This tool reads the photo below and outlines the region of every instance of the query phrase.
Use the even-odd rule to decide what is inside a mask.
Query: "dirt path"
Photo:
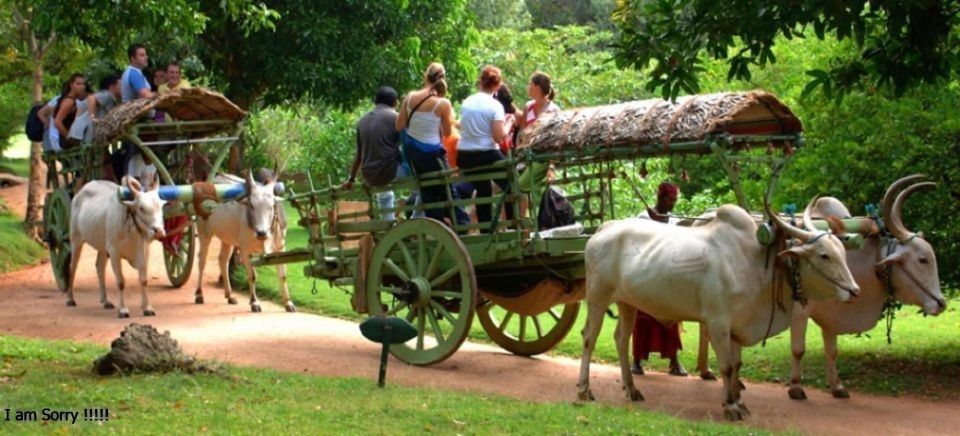
[[[151,252],[150,300],[159,315],[149,319],[140,315],[137,291],[126,296],[132,319],[118,320],[115,311],[99,309],[93,250],[84,250],[76,284],[77,307],[67,308],[47,264],[0,277],[0,333],[45,338],[81,340],[107,345],[130,322],[148,322],[163,330],[169,330],[188,352],[231,363],[327,376],[353,376],[374,379],[377,371],[379,347],[363,339],[355,323],[308,314],[287,314],[279,305],[264,303],[263,313],[252,314],[246,304],[226,305],[215,282],[218,269],[212,261],[205,279],[207,305],[193,305],[193,280],[177,291],[167,287],[158,246]],[[820,434],[952,434],[960,427],[960,401],[929,402],[911,398],[876,397],[854,392],[852,400],[836,400],[820,390],[808,389],[809,400],[802,402],[788,400],[784,386],[748,383],[743,399],[753,412],[746,424],[775,429],[791,429]],[[443,363],[427,368],[413,367],[391,360],[390,383],[488,393],[535,401],[567,402],[575,399],[579,360],[552,357],[520,358],[488,345],[466,343],[460,351]],[[722,420],[720,384],[691,377],[682,379],[654,373],[638,379],[638,387],[648,400],[634,407],[664,411],[690,419]],[[624,406],[628,405],[619,385],[619,369],[605,365],[593,365],[591,385],[600,402]],[[112,275],[107,275],[110,300],[117,302]],[[124,265],[128,283],[135,281],[135,271]]]

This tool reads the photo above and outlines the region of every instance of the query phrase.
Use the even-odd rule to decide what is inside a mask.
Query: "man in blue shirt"
[[[123,103],[140,98],[149,98],[154,96],[149,84],[142,71],[148,64],[148,56],[144,45],[138,43],[131,45],[128,49],[128,55],[130,63],[124,72],[121,78],[121,98]]]

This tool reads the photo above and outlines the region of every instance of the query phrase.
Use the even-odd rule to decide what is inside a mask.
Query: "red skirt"
[[[682,349],[678,322],[670,326],[665,326],[649,315],[638,310],[633,332],[632,339],[634,362],[641,360],[648,360],[650,352],[659,352],[662,358],[669,359],[677,357],[677,351]]]

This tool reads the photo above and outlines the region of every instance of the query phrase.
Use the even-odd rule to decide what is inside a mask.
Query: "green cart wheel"
[[[191,223],[183,232],[183,236],[178,247],[180,252],[176,254],[169,253],[166,249],[162,249],[164,261],[168,278],[173,288],[179,288],[184,285],[191,275],[193,267],[195,254],[195,224]]]
[[[477,306],[477,315],[480,323],[489,338],[504,349],[514,354],[522,356],[531,356],[544,353],[552,349],[563,340],[573,327],[579,313],[580,302],[557,305],[537,315],[525,315],[513,312],[488,300],[484,300]]]
[[[71,199],[66,189],[57,189],[47,194],[44,207],[44,221],[45,225],[44,234],[50,251],[50,262],[57,285],[61,292],[66,292],[69,282],[69,271],[72,253],[70,242]]]
[[[390,350],[399,360],[416,365],[429,365],[443,361],[454,353],[467,337],[472,324],[478,289],[475,272],[469,254],[455,233],[439,221],[424,218],[407,220],[388,231],[378,243],[373,252],[367,276],[366,292],[370,315],[393,315],[407,319],[418,329],[418,336],[406,343],[393,345]]]

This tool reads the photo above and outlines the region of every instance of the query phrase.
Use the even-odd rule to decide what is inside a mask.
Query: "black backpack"
[[[538,222],[540,230],[544,230],[567,225],[575,223],[573,207],[561,192],[554,187],[549,187],[545,192],[541,201],[538,217]]]
[[[44,103],[38,103],[32,107],[30,111],[25,123],[25,132],[30,141],[36,142],[40,142],[43,140],[44,126],[42,122],[37,115],[40,109],[44,107]]]

